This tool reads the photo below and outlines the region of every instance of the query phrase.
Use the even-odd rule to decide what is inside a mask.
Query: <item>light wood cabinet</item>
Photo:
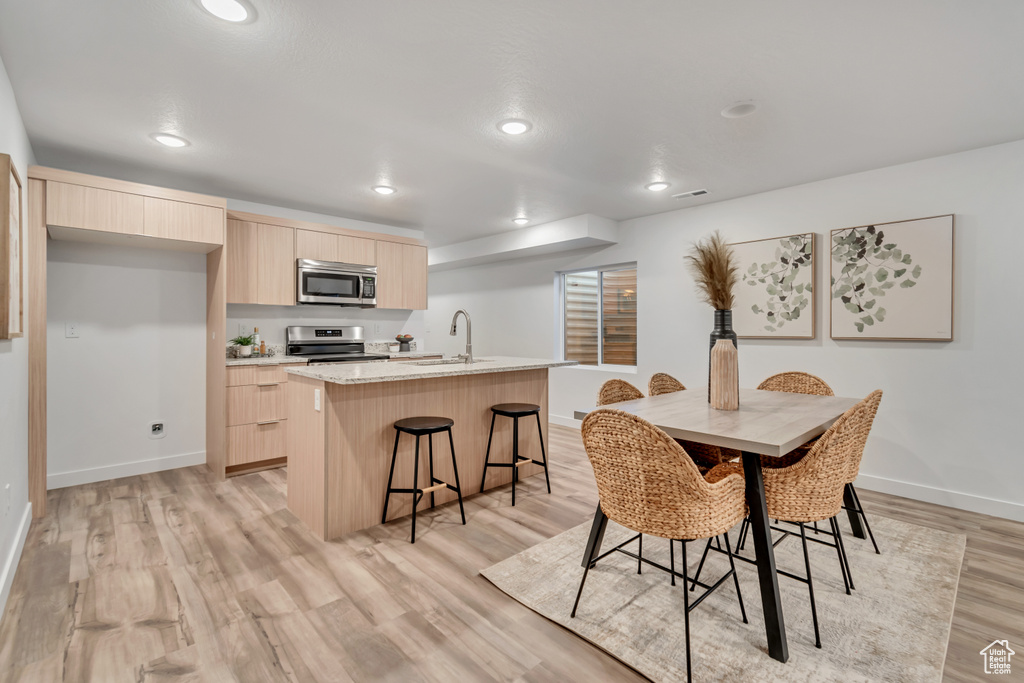
[[[48,180],[46,187],[46,221],[47,225],[125,234],[144,234],[144,198],[139,195]]]
[[[294,229],[285,227],[227,219],[227,303],[282,305],[295,305],[295,282]]]
[[[227,303],[251,304],[258,303],[257,265],[258,253],[257,223],[246,222],[228,219],[226,230],[226,246],[227,264],[226,271]]]
[[[154,197],[144,197],[144,234],[153,237],[210,244],[224,244],[224,210],[217,207],[171,200]]]
[[[422,246],[382,241],[377,241],[378,276],[377,289],[377,308],[424,310],[427,306],[427,248]]]
[[[301,363],[278,365],[249,365],[228,367],[226,375],[226,465],[229,475],[267,466],[284,466],[287,455],[287,397],[288,375],[284,368]]]
[[[342,235],[338,235],[338,261],[345,263],[376,266],[376,240]]]
[[[309,259],[323,261],[339,261],[339,250],[338,235],[315,231],[298,229],[296,233],[295,242],[295,259]]]
[[[295,291],[296,269],[294,251],[295,231],[291,228],[271,225],[259,224],[257,231],[257,271],[256,275],[257,291],[256,303],[271,305],[294,305],[296,301]]]

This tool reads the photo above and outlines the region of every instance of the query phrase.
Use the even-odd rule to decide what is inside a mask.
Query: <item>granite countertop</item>
[[[374,353],[378,353],[389,356],[391,358],[407,358],[412,359],[428,357],[439,357],[443,355],[442,353],[438,352],[418,351],[400,352],[372,352]]]
[[[320,365],[303,368],[287,368],[288,373],[339,384],[358,384],[408,380],[465,375],[528,370],[577,365],[576,361],[559,361],[511,357],[488,356],[479,359],[472,366],[460,363],[433,365],[417,365],[413,363],[390,362],[386,363],[353,363],[334,365]]]
[[[226,365],[230,367],[233,366],[258,365],[276,365],[294,363],[299,363],[306,364],[307,358],[284,355],[273,355],[275,356],[226,358]]]

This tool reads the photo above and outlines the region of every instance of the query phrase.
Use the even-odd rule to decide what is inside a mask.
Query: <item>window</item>
[[[636,366],[637,352],[637,272],[635,263],[561,274],[563,326],[563,355],[566,360],[575,360],[584,365],[596,366],[603,365]]]

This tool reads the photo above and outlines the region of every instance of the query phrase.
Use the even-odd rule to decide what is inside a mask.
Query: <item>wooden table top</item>
[[[601,407],[618,409],[638,416],[654,424],[675,438],[742,450],[775,457],[781,456],[825,432],[844,412],[858,403],[860,399],[840,397],[827,397],[750,389],[740,389],[740,408],[736,411],[714,410],[708,403],[705,388],[682,391],[612,404]],[[583,419],[589,411],[575,411],[575,419]]]

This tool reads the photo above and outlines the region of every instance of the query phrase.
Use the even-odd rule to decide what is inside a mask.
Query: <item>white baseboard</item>
[[[118,478],[162,471],[184,467],[205,464],[206,460],[206,452],[198,452],[164,457],[72,471],[48,474],[47,479],[47,489],[55,489],[70,486],[104,481]]]
[[[549,423],[555,424],[572,428],[579,429],[581,428],[581,421],[573,418],[551,414],[549,413],[548,417]]]
[[[27,503],[12,546],[9,550],[3,567],[0,586],[0,615],[3,615],[17,568],[24,546],[31,523],[31,503]]]
[[[861,473],[856,481],[856,487],[881,492],[964,510],[1017,521],[1024,522],[1024,504],[987,498],[967,493],[946,490]]]

